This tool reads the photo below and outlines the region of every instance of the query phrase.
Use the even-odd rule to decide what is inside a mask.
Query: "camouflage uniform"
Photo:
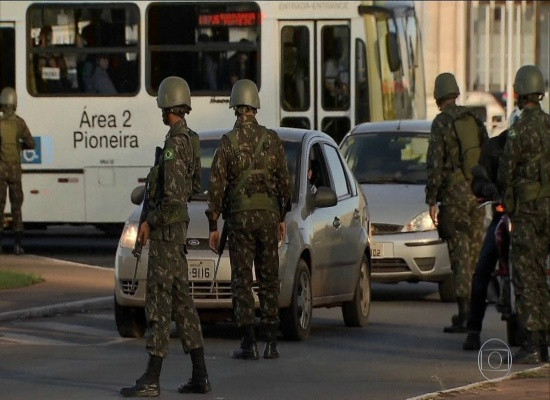
[[[13,220],[13,232],[23,232],[22,212],[23,194],[21,182],[21,149],[34,149],[35,143],[33,138],[24,120],[14,113],[5,113],[0,118],[0,237],[3,230],[4,212],[7,192],[9,187],[9,196]]]
[[[158,166],[153,168],[148,176],[149,188],[149,206],[145,212],[147,221],[151,229],[146,298],[146,313],[148,326],[147,347],[150,354],[164,358],[168,351],[170,323],[173,315],[185,353],[194,349],[204,347],[200,322],[194,303],[189,293],[188,278],[188,268],[185,252],[185,243],[189,218],[187,207],[187,201],[195,188],[200,187],[196,173],[196,162],[201,156],[196,154],[197,148],[193,146],[193,132],[187,128],[183,119],[171,127],[166,137],[162,157]]]
[[[262,325],[277,325],[279,321],[279,312],[278,299],[279,289],[278,226],[284,219],[290,203],[290,179],[284,150],[280,140],[274,131],[265,129],[258,124],[254,116],[243,115],[238,117],[233,131],[223,137],[214,157],[212,165],[208,198],[210,210],[218,214],[223,212],[225,221],[229,228],[228,242],[231,262],[234,315],[239,326],[254,325],[255,309],[252,291],[252,265],[254,264],[257,280],[259,284],[259,293]],[[262,209],[239,211],[231,210],[229,204],[235,195],[234,190],[244,172],[254,161],[256,169],[266,169],[268,174],[253,174],[243,186],[239,194],[246,196],[258,194],[266,194],[277,203],[278,212]],[[263,132],[268,132],[259,157],[253,157]],[[235,133],[238,141],[238,149],[234,148],[229,137]]]
[[[513,270],[513,281],[515,286],[517,313],[529,332],[550,330],[550,296],[545,274],[545,263],[550,247],[550,116],[542,111],[540,105],[525,107],[519,119],[509,130],[507,143],[500,163],[499,182],[506,191],[506,207],[512,211],[512,200],[515,199],[515,210],[511,212],[513,230],[511,240],[511,254]]]
[[[466,111],[464,107],[452,105],[436,116],[432,124],[427,158],[428,178],[426,189],[426,203],[431,206],[439,202],[447,214],[452,227],[448,243],[449,254],[454,280],[457,299],[465,299],[469,302],[472,278],[481,247],[484,233],[483,224],[484,211],[478,208],[478,204],[470,186],[470,182],[466,180],[460,169],[453,169],[453,165],[460,165],[460,147],[452,123],[454,119]],[[487,134],[483,125],[478,123],[487,138]]]

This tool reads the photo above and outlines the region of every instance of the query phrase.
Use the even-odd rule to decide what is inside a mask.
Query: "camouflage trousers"
[[[22,212],[23,194],[21,179],[21,166],[17,163],[6,163],[0,161],[0,233],[3,229],[4,213],[8,189],[11,208],[11,212],[13,219],[13,230],[16,232],[23,232]]]
[[[471,293],[472,279],[477,261],[479,257],[484,236],[485,231],[483,226],[484,214],[484,209],[479,209],[476,202],[447,205],[445,210],[449,212],[449,217],[453,224],[452,234],[448,239],[448,246],[449,254],[455,287],[455,294],[456,298],[464,298],[469,301]]]
[[[252,271],[253,265],[258,285],[258,293],[261,314],[260,321],[262,325],[275,325],[279,323],[279,312],[278,297],[280,288],[279,284],[278,229],[279,222],[276,214],[268,211],[245,211],[232,216],[229,221],[230,225],[228,238],[231,266],[234,315],[239,326],[254,324],[255,320],[255,301],[252,291],[253,275]]]
[[[515,293],[517,312],[519,317],[529,331],[537,331],[550,329],[550,289],[548,285],[546,274],[546,265],[550,247],[550,197],[544,198],[522,204],[520,208],[512,218],[513,231],[511,241],[512,277]]]
[[[145,307],[148,329],[147,333],[146,346],[149,353],[161,357],[166,357],[168,352],[171,320],[174,319],[183,348],[186,353],[196,348],[204,347],[200,321],[192,298],[189,292],[188,277],[188,266],[184,251],[184,245],[165,241],[150,240],[150,245],[147,278],[146,297],[146,303]]]

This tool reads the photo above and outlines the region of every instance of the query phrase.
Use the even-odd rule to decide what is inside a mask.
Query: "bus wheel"
[[[115,318],[117,329],[121,337],[128,338],[140,338],[144,336],[146,328],[145,313],[144,308],[132,307],[127,307],[119,305],[115,296],[114,300]]]

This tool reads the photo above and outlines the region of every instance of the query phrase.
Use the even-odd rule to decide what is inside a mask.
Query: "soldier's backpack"
[[[466,112],[461,114],[453,120],[453,126],[459,147],[459,165],[453,165],[453,169],[457,170],[459,167],[467,181],[471,181],[473,179],[472,168],[479,163],[481,149],[484,139],[484,133],[479,124],[475,116],[469,112]]]

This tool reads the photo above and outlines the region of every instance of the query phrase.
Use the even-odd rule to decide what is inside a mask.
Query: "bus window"
[[[10,86],[9,87],[15,88],[15,30],[13,26],[8,26],[0,25],[0,54],[2,55],[0,58],[0,89]]]
[[[281,31],[281,80],[282,84],[281,91],[283,109],[287,111],[303,111],[309,109],[310,105],[310,83],[309,78],[310,74],[309,57],[310,47],[309,29],[305,26],[284,26]]]
[[[406,36],[409,59],[410,77],[410,89],[413,100],[413,115],[417,118],[425,118],[426,110],[424,75],[424,68],[421,44],[421,40],[414,11],[414,9],[410,9],[405,20],[406,24],[405,32]]]
[[[350,39],[350,31],[348,25],[327,25],[322,28],[321,34],[322,40],[321,57],[323,61],[322,72],[323,82],[322,105],[325,110],[345,110],[349,109],[350,103],[349,99],[350,57],[350,51],[349,47]]]
[[[331,136],[338,144],[342,140],[345,135],[350,129],[350,121],[348,117],[326,117],[322,119],[321,130]]]
[[[260,12],[256,3],[195,3],[187,4],[157,2],[150,4],[147,10],[147,91],[154,96],[161,81],[168,76],[175,75],[184,78],[188,83],[194,95],[229,95],[232,85],[236,80],[245,78],[253,80],[260,88],[260,54],[259,50],[260,34]]]
[[[370,109],[368,81],[368,75],[366,46],[364,41],[360,39],[356,39],[356,64],[355,68],[356,72],[355,91],[355,106],[356,109],[355,124],[370,121]]]
[[[311,129],[309,118],[305,117],[286,117],[281,120],[281,126],[284,127],[290,127],[306,129]]]
[[[29,6],[27,14],[27,34],[30,39],[28,49],[28,91],[33,95],[58,95],[65,96],[86,95],[97,96],[130,95],[135,94],[139,87],[139,8],[134,4],[103,4],[99,5],[89,4],[78,5],[63,3],[50,3],[46,4],[34,3]]]

